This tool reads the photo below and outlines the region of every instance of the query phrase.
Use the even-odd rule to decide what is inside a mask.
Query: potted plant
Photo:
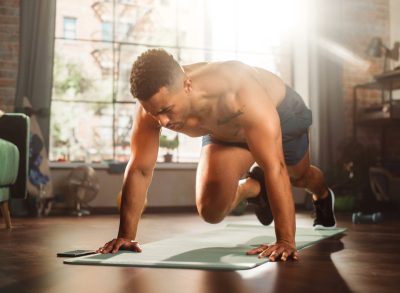
[[[164,162],[172,162],[172,157],[174,156],[168,151],[176,149],[179,145],[179,139],[178,134],[172,139],[167,139],[169,138],[165,135],[161,135],[160,138],[160,147],[167,149],[166,155],[165,153],[164,155]]]

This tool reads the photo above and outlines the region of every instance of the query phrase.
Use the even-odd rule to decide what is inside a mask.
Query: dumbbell
[[[356,212],[358,213],[353,213],[352,217],[352,221],[354,224],[365,223],[379,223],[383,220],[382,215],[380,212],[369,214],[363,214],[360,212]]]

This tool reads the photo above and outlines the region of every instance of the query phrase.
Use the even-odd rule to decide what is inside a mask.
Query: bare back
[[[285,95],[285,83],[278,77],[270,72],[260,68],[251,67],[235,61],[227,61],[229,62],[211,63],[200,63],[182,67],[187,75],[193,82],[193,89],[205,94],[200,96],[198,100],[206,100],[206,106],[205,113],[201,115],[200,120],[194,123],[190,123],[179,131],[192,136],[199,136],[209,134],[214,137],[221,140],[231,142],[245,142],[243,128],[236,118],[240,116],[248,103],[257,103],[261,101],[238,99],[238,92],[250,87],[259,89],[260,94],[257,99],[267,99],[269,104],[276,108],[281,102]]]

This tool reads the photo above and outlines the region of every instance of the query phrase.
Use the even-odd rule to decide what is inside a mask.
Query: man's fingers
[[[98,247],[100,248],[96,250],[96,253],[102,253],[106,247],[110,242],[108,242],[101,247]]]
[[[270,256],[273,252],[277,250],[279,248],[275,245],[270,245],[272,246],[268,246],[268,248],[260,252],[259,257],[259,258],[266,257]]]
[[[247,252],[246,254],[251,255],[258,254],[263,251],[267,249],[268,247],[268,245],[262,245],[258,247]]]
[[[251,255],[258,254],[264,250],[265,249],[259,248],[255,249],[254,249],[247,252],[248,255]]]
[[[269,260],[271,261],[275,261],[280,255],[279,251],[278,250],[274,250],[274,252],[273,250],[269,256]]]
[[[101,253],[103,251],[103,247],[101,247],[97,249],[96,252],[97,253]]]
[[[268,255],[264,255],[264,256],[269,258],[270,261],[274,261],[275,259],[274,258],[277,254],[277,253],[275,250],[273,251]]]
[[[285,250],[286,249],[282,247],[278,247],[277,249],[272,252],[269,258],[270,261],[276,261],[274,260],[279,259],[282,254]]]
[[[119,246],[120,248],[120,249],[132,251],[137,252],[141,252],[142,250],[137,241],[131,240],[130,241],[124,240],[125,241],[121,241]]]
[[[102,253],[105,253],[103,254],[111,252],[114,246],[114,244],[117,242],[114,240],[111,241],[105,244],[105,246],[103,248]]]
[[[268,248],[270,249],[267,249],[263,251],[259,254],[259,258],[270,256],[273,252],[274,253],[275,250],[272,248]]]
[[[113,239],[112,241],[108,242],[102,247],[100,247],[97,251],[96,249],[96,253],[100,253],[104,254],[109,253],[115,253],[119,251],[120,250],[128,250],[137,252],[141,252],[142,250],[138,242],[133,240],[129,240],[121,238],[116,238],[118,239]]]
[[[282,247],[272,246],[267,249],[263,251],[259,254],[259,258],[268,257],[270,261],[275,261],[281,259],[279,260],[285,261],[291,256],[294,260],[298,260],[298,255],[297,251],[293,252],[293,253],[289,250]]]
[[[291,247],[291,246],[284,243],[275,243],[277,244],[269,245],[271,246],[265,245],[259,246],[259,247],[248,252],[246,253],[249,254],[253,254],[258,253],[258,258],[268,257],[269,261],[273,261],[280,260],[285,261],[289,258],[292,258],[294,260],[298,260],[298,253],[295,247]]]
[[[102,253],[109,253],[112,249],[113,245],[108,245],[103,249]]]
[[[117,241],[113,246],[111,251],[112,253],[116,253],[120,248],[123,244],[123,242]]]

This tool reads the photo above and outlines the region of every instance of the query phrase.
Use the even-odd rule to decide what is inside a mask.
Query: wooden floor
[[[118,215],[106,215],[81,218],[68,217],[24,218],[13,219],[14,229],[7,232],[0,223],[0,292],[97,292],[172,292],[176,293],[185,292],[222,292],[226,293],[249,292],[399,292],[400,278],[400,223],[394,220],[378,225],[353,225],[350,220],[350,215],[338,215],[339,226],[348,228],[347,232],[340,238],[325,240],[300,252],[299,262],[268,263],[252,270],[233,272],[227,272],[196,270],[64,265],[61,258],[56,257],[56,252],[78,249],[95,249],[115,236],[118,226]],[[207,231],[233,222],[255,220],[254,215],[246,215],[239,217],[229,216],[222,223],[215,225],[205,223],[195,214],[144,214],[138,236],[141,243],[151,242],[182,233]],[[307,213],[297,214],[297,226],[311,226],[312,220]]]

